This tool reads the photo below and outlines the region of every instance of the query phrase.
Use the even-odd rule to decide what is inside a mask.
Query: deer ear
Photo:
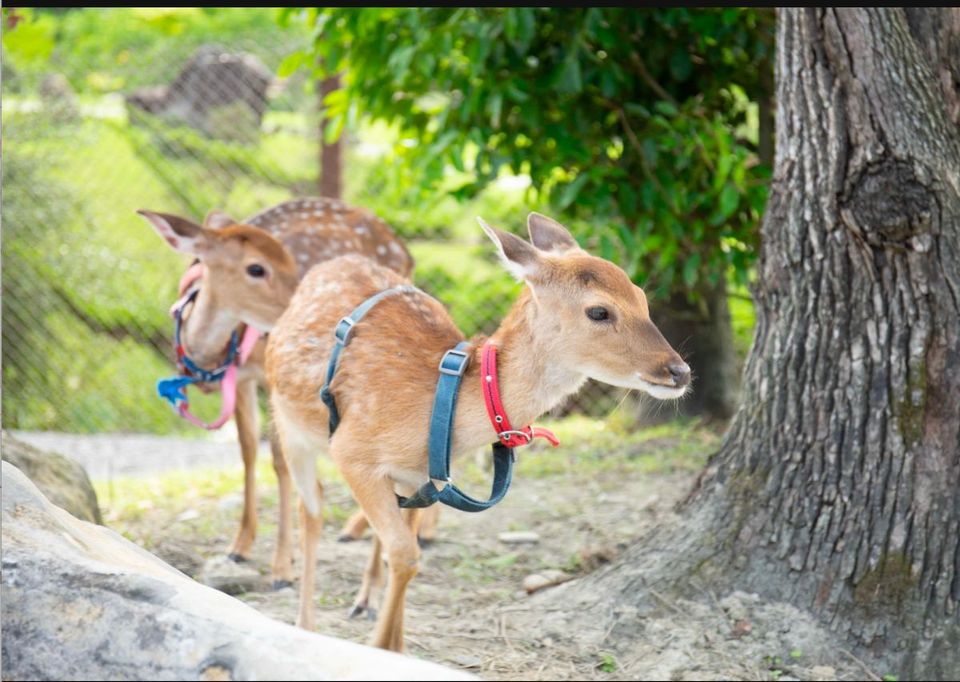
[[[178,251],[194,255],[201,255],[210,245],[206,230],[193,222],[178,216],[141,209],[136,212],[145,218],[162,238],[173,248]]]
[[[238,223],[222,210],[216,209],[212,209],[207,215],[204,221],[204,227],[210,229],[221,229]]]
[[[530,212],[527,221],[528,230],[532,243],[540,250],[561,253],[575,249],[579,249],[579,245],[567,229],[555,220],[536,212]]]
[[[478,217],[480,226],[497,247],[500,258],[507,270],[519,281],[525,281],[536,275],[541,263],[540,256],[536,249],[529,243],[513,234],[489,226],[483,219]]]

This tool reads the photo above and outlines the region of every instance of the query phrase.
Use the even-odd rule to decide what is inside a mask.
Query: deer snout
[[[690,381],[691,371],[689,366],[684,362],[678,362],[674,363],[670,363],[667,368],[675,386],[679,388],[687,386]]]

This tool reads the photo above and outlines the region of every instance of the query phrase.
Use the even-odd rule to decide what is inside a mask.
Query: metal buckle
[[[357,322],[348,316],[347,316],[340,319],[335,328],[335,337],[337,341],[345,346],[356,323]]]
[[[515,430],[506,430],[498,433],[498,437],[499,437],[501,441],[505,438],[510,438],[516,436],[522,436],[526,440],[525,445],[531,443],[534,439],[533,435],[527,433],[523,431]]]
[[[469,355],[465,351],[454,349],[446,351],[439,364],[439,373],[460,377],[465,373],[469,363]],[[449,357],[459,358],[459,364],[452,368],[444,367]]]

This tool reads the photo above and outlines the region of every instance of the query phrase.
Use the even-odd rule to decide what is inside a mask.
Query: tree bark
[[[587,622],[582,595],[610,594],[621,603],[642,603],[645,586],[656,584],[690,592],[693,584],[742,589],[809,609],[856,650],[904,678],[949,679],[960,674],[960,135],[957,124],[958,9],[909,10],[885,9],[785,9],[778,14],[776,154],[772,192],[763,224],[757,291],[757,331],[744,376],[742,403],[726,436],[684,506],[682,527],[662,528],[632,547],[617,566],[592,576],[561,597]],[[615,613],[597,621],[608,635],[625,626]]]
[[[320,125],[320,167],[319,190],[321,196],[338,199],[342,198],[343,185],[342,178],[342,161],[344,137],[342,134],[333,144],[327,144],[325,140],[325,134],[328,123],[325,117],[322,117]],[[337,90],[341,87],[339,74],[320,80],[319,89],[319,105],[322,116],[324,98],[330,93]]]

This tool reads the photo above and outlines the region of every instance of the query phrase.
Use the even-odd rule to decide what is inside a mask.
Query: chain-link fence
[[[316,195],[320,144],[318,100],[305,73],[283,80],[275,76],[284,56],[306,43],[308,36],[274,26],[225,41],[223,34],[183,35],[144,46],[146,58],[135,45],[92,58],[79,41],[60,41],[43,63],[20,61],[5,47],[3,63],[2,333],[3,347],[3,421],[5,428],[81,432],[117,431],[164,432],[189,430],[155,394],[156,379],[172,373],[169,308],[185,265],[184,257],[169,250],[134,212],[144,207],[200,219],[213,207],[242,218],[289,198]],[[466,333],[493,331],[519,288],[498,268],[472,220],[464,226],[465,207],[449,202],[434,203],[429,215],[410,205],[391,204],[380,161],[382,149],[396,143],[384,127],[352,128],[348,136],[344,172],[347,201],[376,210],[406,239],[417,262],[416,283],[442,300]],[[574,406],[600,414],[621,395],[590,385],[575,401]],[[219,396],[190,396],[201,415],[216,414]]]

